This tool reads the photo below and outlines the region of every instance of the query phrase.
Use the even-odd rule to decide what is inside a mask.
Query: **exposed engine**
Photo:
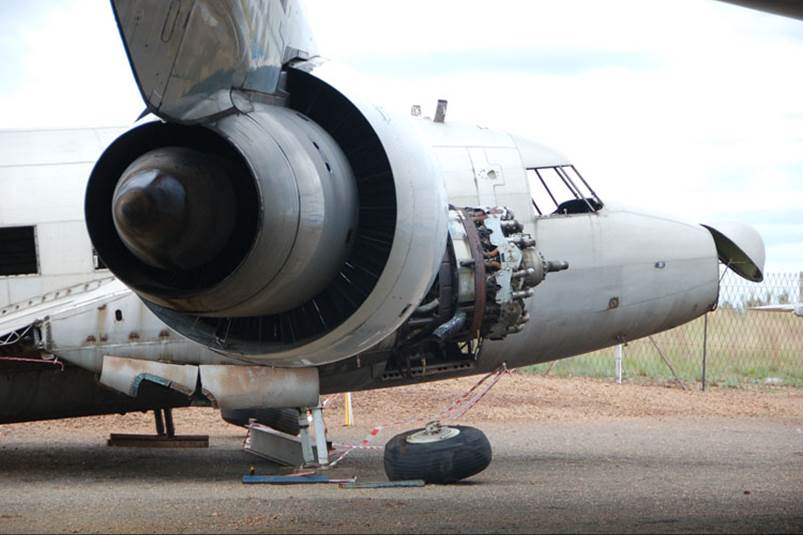
[[[364,350],[391,334],[409,315],[434,281],[447,237],[447,205],[444,187],[433,181],[434,165],[414,137],[389,126],[385,117],[372,106],[359,106],[324,81],[299,70],[290,70],[284,85],[290,98],[266,100],[258,95],[241,95],[239,111],[200,125],[151,122],[129,131],[111,145],[96,164],[87,189],[86,218],[91,238],[106,265],[141,297],[160,318],[186,336],[218,351],[287,366],[313,365],[340,359]]]
[[[565,264],[545,262],[519,222],[504,208],[450,208],[428,149],[376,107],[363,105],[308,72],[291,69],[286,76],[284,98],[239,94],[237,111],[201,125],[149,122],[125,133],[108,148],[94,168],[87,191],[86,218],[91,238],[106,265],[166,323],[189,338],[223,353],[284,366],[318,365],[350,357],[394,336],[394,346],[403,352],[416,351],[421,344],[459,344],[464,355],[473,353],[483,338],[499,339],[519,330],[528,317],[523,303],[547,272],[566,268]]]
[[[450,237],[457,265],[458,289],[457,296],[458,308],[466,308],[471,311],[471,332],[479,337],[497,340],[520,331],[523,324],[529,320],[524,300],[533,295],[533,288],[543,281],[547,273],[569,268],[567,262],[547,262],[537,250],[535,241],[529,234],[523,233],[523,226],[507,208],[466,208],[450,211]],[[442,337],[445,330],[434,333]]]
[[[533,294],[533,288],[543,281],[547,273],[567,269],[567,262],[547,262],[536,248],[533,237],[523,232],[523,226],[507,208],[450,207],[449,239],[439,275],[425,301],[399,331],[386,368],[385,379],[390,380],[469,368],[477,358],[484,339],[499,340],[521,331],[528,319],[525,300]]]

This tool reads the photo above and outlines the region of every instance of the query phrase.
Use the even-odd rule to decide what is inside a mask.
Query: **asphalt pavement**
[[[321,532],[433,532],[444,533],[515,532],[740,532],[803,533],[803,419],[648,417],[589,422],[482,424],[494,448],[494,461],[486,471],[460,484],[408,489],[348,490],[326,485],[289,486],[243,485],[240,480],[252,464],[258,474],[274,473],[277,467],[241,451],[242,438],[234,427],[231,435],[213,436],[209,450],[150,450],[106,447],[99,438],[64,432],[17,439],[10,432],[0,440],[0,532]],[[357,476],[360,481],[384,480],[381,451],[359,450],[328,474],[335,478]],[[332,431],[334,441],[358,440],[359,432],[341,428]]]

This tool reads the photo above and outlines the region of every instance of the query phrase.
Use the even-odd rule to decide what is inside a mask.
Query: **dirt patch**
[[[554,378],[515,373],[504,377],[464,419],[469,422],[504,422],[514,420],[565,422],[643,417],[706,416],[729,417],[769,417],[803,421],[803,390],[791,388],[770,389],[762,391],[714,387],[703,393],[698,388],[683,390],[676,386],[617,384],[608,381],[584,378]],[[426,422],[468,391],[479,379],[475,377],[352,394],[356,428],[367,428],[373,425],[407,421],[412,425]],[[20,437],[54,431],[57,436],[76,434],[104,437],[111,431],[141,433],[150,433],[153,429],[153,418],[151,414],[131,413],[124,415],[114,415],[28,423],[0,426],[0,441],[5,436]],[[221,421],[218,411],[208,408],[187,408],[174,411],[178,433],[204,433],[214,436],[228,436],[242,434],[241,430]],[[330,400],[327,410],[327,423],[339,426],[343,421],[342,396]]]

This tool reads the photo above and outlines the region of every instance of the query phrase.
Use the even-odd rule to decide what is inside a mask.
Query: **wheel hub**
[[[439,421],[434,421],[427,424],[424,429],[406,437],[406,442],[412,444],[421,444],[438,442],[450,439],[460,434],[459,429],[441,425]]]

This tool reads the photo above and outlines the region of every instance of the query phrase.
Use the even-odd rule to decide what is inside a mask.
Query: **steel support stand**
[[[154,413],[156,433],[159,436],[165,436],[165,427],[161,409],[154,409]]]
[[[164,408],[163,411],[165,427],[166,433],[168,437],[175,437],[175,430],[173,418],[172,413],[172,408]]]
[[[315,408],[311,409],[315,434],[318,463],[322,466],[329,465],[328,450],[326,440],[326,434],[325,423],[323,419],[322,410],[320,403]]]
[[[615,360],[616,368],[616,384],[622,384],[623,368],[623,346],[624,345],[620,344],[616,346]]]
[[[306,410],[302,409],[299,412],[299,438],[301,441],[302,451],[302,455],[305,465],[311,465],[315,463],[315,456],[312,447],[311,439],[309,431],[309,422],[307,418]]]
[[[246,441],[245,450],[254,454],[288,466],[318,468],[329,465],[329,459],[326,438],[326,431],[320,404],[313,408],[302,408],[298,410],[299,436],[289,435],[258,423],[254,423],[249,430],[249,435]],[[315,438],[314,445],[310,427],[310,422],[307,411],[311,412]]]

